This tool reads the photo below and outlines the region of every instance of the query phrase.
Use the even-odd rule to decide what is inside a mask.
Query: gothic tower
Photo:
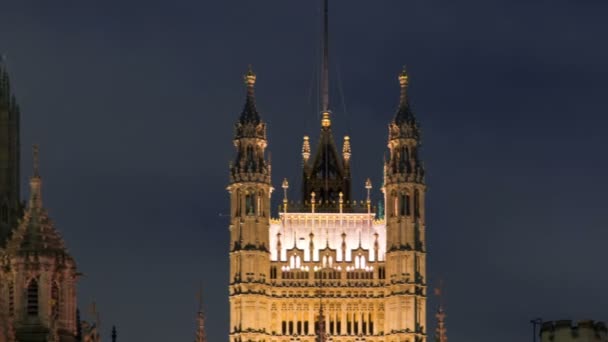
[[[389,127],[388,145],[389,155],[384,167],[384,184],[386,215],[386,269],[389,283],[386,306],[387,324],[386,334],[394,335],[396,341],[422,339],[426,325],[426,302],[425,225],[424,198],[425,192],[424,169],[418,154],[420,143],[420,129],[410,107],[407,94],[408,76],[405,70],[399,76],[401,91],[399,108]]]
[[[407,96],[407,73],[400,74],[401,99],[398,111],[389,126],[389,155],[384,165],[384,202],[387,215],[376,215],[371,205],[371,180],[366,181],[367,198],[361,202],[351,199],[351,138],[345,137],[340,155],[333,138],[328,86],[328,0],[322,0],[324,22],[321,85],[321,134],[315,155],[311,153],[310,139],[305,135],[301,152],[303,161],[302,203],[288,201],[289,180],[283,180],[284,198],[277,217],[270,218],[269,202],[272,189],[270,168],[264,155],[266,144],[266,127],[257,113],[253,95],[255,76],[251,71],[246,75],[247,95],[245,107],[237,124],[235,138],[236,158],[230,167],[230,183],[228,187],[231,202],[230,241],[230,342],[426,342],[426,294],[424,197],[425,193],[424,169],[418,155],[420,144],[420,130],[411,110]]]
[[[6,67],[0,60],[0,249],[4,246],[12,230],[14,229],[21,214],[20,191],[20,136],[19,132],[20,110],[14,97],[11,90],[8,72]]]
[[[270,270],[269,259],[270,196],[273,189],[271,185],[271,166],[264,155],[267,146],[266,125],[261,119],[255,105],[254,89],[256,77],[251,68],[245,76],[247,92],[244,108],[235,126],[234,144],[236,151],[236,158],[231,164],[228,191],[230,195],[231,210],[230,233],[230,331],[233,340],[241,341],[258,341],[262,339],[268,319],[268,315],[265,284]],[[244,312],[257,314],[243,314]]]
[[[35,148],[34,159],[34,173],[30,180],[30,198],[22,220],[13,233],[0,257],[0,302],[4,304],[0,309],[0,317],[5,317],[7,322],[4,333],[0,331],[0,337],[5,336],[9,342],[75,342],[77,330],[76,307],[76,289],[77,275],[75,262],[68,252],[61,238],[42,203],[41,189],[42,181],[38,171],[37,147]]]

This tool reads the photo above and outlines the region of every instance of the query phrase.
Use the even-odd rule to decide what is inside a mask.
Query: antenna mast
[[[322,103],[322,112],[324,113],[329,111],[329,45],[328,17],[328,0],[323,0],[323,39],[322,74],[321,81]]]

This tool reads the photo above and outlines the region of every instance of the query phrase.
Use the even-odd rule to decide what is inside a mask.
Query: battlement
[[[543,322],[540,332],[540,336],[541,342],[567,342],[571,341],[582,342],[608,342],[608,330],[604,322],[596,322],[592,320],[582,320],[575,324],[570,320],[560,320],[556,321]]]

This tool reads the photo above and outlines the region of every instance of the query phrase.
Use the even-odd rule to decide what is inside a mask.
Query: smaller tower
[[[202,287],[198,294],[199,302],[199,306],[197,314],[197,328],[196,333],[195,342],[206,342],[207,340],[206,336],[205,323],[205,316],[203,311],[202,294]]]
[[[387,322],[386,331],[393,332],[396,339],[426,339],[426,257],[424,199],[425,190],[424,169],[418,154],[421,143],[419,125],[411,109],[407,92],[409,77],[405,69],[398,77],[400,88],[400,98],[398,110],[389,125],[388,144],[388,157],[384,166],[384,181],[386,233],[386,266],[387,278],[390,282],[388,287],[387,306],[391,308],[386,312]],[[405,289],[402,284],[407,284],[408,295],[401,295]]]
[[[236,156],[230,167],[228,191],[231,198],[230,243],[230,333],[233,340],[250,340],[257,341],[267,338],[267,324],[270,320],[267,310],[265,310],[266,298],[261,287],[266,285],[270,270],[270,248],[274,248],[269,243],[270,211],[270,197],[273,190],[271,183],[271,166],[265,155],[267,144],[266,125],[261,119],[256,107],[254,89],[257,77],[250,68],[244,77],[247,90],[245,106],[235,126],[234,146],[236,151]]]
[[[447,337],[447,331],[446,324],[445,320],[447,316],[444,309],[443,300],[443,287],[440,281],[440,286],[435,289],[435,295],[439,298],[439,303],[437,311],[435,315],[437,321],[437,325],[435,333],[435,338],[436,342],[447,342],[448,338]]]
[[[18,341],[45,341],[49,339],[59,342],[75,342],[77,334],[76,301],[76,287],[77,277],[75,261],[68,252],[61,238],[42,203],[41,180],[38,164],[38,148],[34,146],[34,171],[30,181],[30,198],[23,219],[8,241],[0,262],[0,282],[2,301],[8,304],[0,309],[13,323],[13,330]]]

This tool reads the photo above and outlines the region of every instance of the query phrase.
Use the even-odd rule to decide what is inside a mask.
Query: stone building
[[[561,320],[557,321],[543,322],[540,332],[540,342],[608,342],[608,331],[604,322],[596,322],[589,320],[580,321],[576,324],[569,320]]]
[[[362,341],[410,342],[427,341],[426,306],[425,180],[423,165],[418,153],[421,144],[420,129],[409,103],[407,91],[409,78],[405,71],[398,76],[401,93],[398,109],[388,124],[388,157],[383,166],[384,181],[380,189],[384,197],[385,216],[376,212],[371,203],[372,184],[369,180],[363,185],[368,193],[366,200],[357,201],[351,197],[351,138],[344,137],[341,152],[337,148],[332,131],[332,122],[328,91],[327,4],[325,0],[324,16],[325,22],[321,93],[322,99],[320,137],[314,153],[309,137],[304,136],[302,149],[303,177],[301,203],[290,202],[288,197],[289,181],[283,180],[284,198],[277,217],[271,216],[270,203],[273,190],[270,162],[265,153],[269,143],[266,133],[267,127],[256,107],[254,91],[257,76],[250,70],[245,76],[247,92],[244,108],[235,126],[234,145],[237,153],[230,167],[228,191],[230,196],[230,280],[229,291],[230,313],[230,341],[235,342],[272,342],[328,340],[349,342]]]
[[[38,159],[38,148],[34,147],[34,169],[29,184],[29,200],[26,205],[20,200],[20,109],[11,90],[8,73],[5,65],[0,61],[0,342],[96,342],[100,340],[97,323],[80,322],[77,307],[77,283],[79,275],[74,258],[70,255],[61,237],[42,202],[42,179],[39,174]]]

